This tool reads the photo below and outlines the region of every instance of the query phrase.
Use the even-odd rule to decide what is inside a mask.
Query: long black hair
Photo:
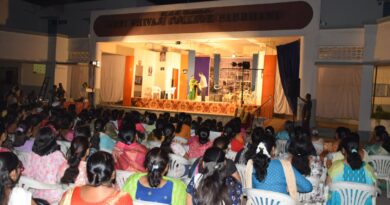
[[[350,135],[342,139],[341,146],[344,151],[345,152],[347,161],[350,167],[354,170],[360,169],[363,164],[362,158],[361,157],[359,153],[359,149],[360,143],[359,144],[360,139],[359,135],[356,133],[351,133]]]
[[[292,155],[292,159],[291,163],[293,167],[297,169],[302,175],[307,176],[311,174],[310,162],[309,158],[311,146],[310,147],[311,142],[302,138],[295,138],[297,139],[292,140],[288,148],[288,152]]]
[[[11,152],[0,152],[0,205],[7,205],[8,203],[9,197],[9,193],[8,195],[6,189],[12,190],[12,188],[16,185],[17,181],[12,180],[10,176],[10,173],[18,168],[21,164],[19,160],[15,154]]]
[[[128,123],[125,128],[120,129],[118,135],[120,141],[128,145],[136,141],[137,132],[136,131],[135,125],[132,123]]]
[[[103,132],[105,127],[106,121],[102,119],[96,119],[94,123],[94,133],[90,141],[91,147],[97,149],[95,150],[100,150],[100,132]]]
[[[210,132],[210,128],[206,126],[201,126],[199,129],[198,134],[199,132],[198,138],[199,136],[199,143],[203,145],[204,144],[205,144],[211,140],[209,140]]]
[[[163,135],[163,130],[165,126],[165,122],[164,119],[160,118],[158,120],[157,118],[155,129],[152,131],[154,136],[159,140],[161,140]]]
[[[270,155],[271,153],[273,148],[274,148],[276,144],[275,142],[275,138],[271,136],[266,134],[260,141],[256,146],[256,151],[252,158],[253,162],[253,166],[256,172],[256,177],[259,181],[263,181],[265,178],[267,174],[267,169],[271,158],[264,153],[267,151]],[[258,153],[256,153],[257,152],[257,148],[260,143],[264,144],[266,150],[259,149]]]
[[[168,153],[172,153],[171,144],[175,136],[175,128],[173,124],[170,123],[166,125],[163,130],[163,133],[165,137],[163,142],[162,142],[160,147],[166,152]]]
[[[212,147],[207,149],[203,157],[202,172],[202,177],[196,189],[195,195],[195,199],[199,205],[220,204],[231,205],[232,203],[228,191],[228,186],[225,182],[228,175],[226,170],[225,153],[223,150],[217,147]],[[233,184],[237,182],[233,178]]]
[[[265,135],[265,132],[263,128],[261,127],[256,127],[252,132],[251,138],[251,142],[248,146],[248,151],[245,152],[245,161],[247,161],[253,157],[256,153],[257,146],[262,139]]]
[[[98,151],[93,154],[88,158],[87,163],[87,176],[89,185],[96,187],[102,185],[112,185],[116,179],[112,179],[112,176],[115,171],[114,164],[114,160],[111,154],[102,151]]]
[[[61,179],[61,183],[67,184],[72,183],[74,183],[79,173],[79,169],[78,167],[83,157],[87,156],[87,152],[89,147],[89,143],[88,138],[84,137],[75,137],[72,142],[67,155],[69,167],[65,170],[63,177]]]
[[[60,150],[60,146],[57,143],[56,137],[54,133],[50,127],[44,127],[40,129],[36,138],[33,145],[32,150],[35,153],[41,156],[49,155],[50,154],[58,150]]]
[[[186,118],[186,114],[182,112],[183,113],[179,113],[178,117],[178,121],[175,132],[178,133],[180,133],[183,125]]]
[[[147,179],[150,186],[154,188],[159,186],[161,182],[164,173],[168,165],[169,161],[169,154],[162,149],[156,147],[150,150],[149,150],[145,157],[144,166],[147,170]]]

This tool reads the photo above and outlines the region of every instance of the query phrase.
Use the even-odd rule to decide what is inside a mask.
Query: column
[[[214,86],[219,85],[219,75],[220,67],[221,55],[219,54],[214,54]]]
[[[189,85],[189,82],[191,78],[191,76],[195,74],[195,50],[189,50],[188,53],[188,68],[187,75],[188,73],[187,77],[188,75],[187,81],[187,85]],[[187,93],[189,93],[189,86],[187,86]]]

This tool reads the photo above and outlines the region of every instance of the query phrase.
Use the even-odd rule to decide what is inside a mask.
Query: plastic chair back
[[[123,170],[116,170],[116,183],[119,188],[122,189],[126,182],[129,177],[133,174],[135,173]]]
[[[245,187],[246,181],[246,165],[240,164],[235,164],[235,165],[237,169],[241,179],[241,183],[243,187]]]
[[[288,195],[276,192],[269,191],[256,189],[246,189],[246,192],[248,200],[247,205],[296,205],[297,203]]]
[[[338,183],[334,183],[330,186],[330,190],[339,194],[341,200],[341,204],[346,205],[348,205],[365,204],[368,199],[369,201],[369,197],[372,197],[372,204],[374,205],[376,200],[375,201],[376,191],[375,186],[358,183],[346,182],[336,182]]]
[[[369,161],[370,163],[373,167],[376,173],[377,179],[385,180],[387,185],[387,198],[390,198],[390,156],[380,155],[372,155],[370,156],[369,157]]]
[[[69,149],[71,145],[71,143],[67,141],[59,140],[57,140],[57,144],[60,145],[61,152],[66,156]]]
[[[190,164],[190,162],[186,159],[182,157],[179,155],[174,154],[170,154],[169,170],[168,171],[167,176],[170,177],[178,179],[184,177],[186,174],[187,166],[191,165]]]
[[[277,140],[276,142],[276,146],[277,154],[284,154],[286,152],[287,140]]]

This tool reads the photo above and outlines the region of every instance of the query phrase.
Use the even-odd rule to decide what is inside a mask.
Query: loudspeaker
[[[242,64],[243,69],[250,69],[250,62],[248,61],[243,61]]]

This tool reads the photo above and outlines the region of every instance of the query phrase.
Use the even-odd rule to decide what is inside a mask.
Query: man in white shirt
[[[201,101],[205,101],[205,98],[208,86],[207,79],[203,73],[201,72],[199,72],[200,81],[199,83],[199,87],[201,90]]]

